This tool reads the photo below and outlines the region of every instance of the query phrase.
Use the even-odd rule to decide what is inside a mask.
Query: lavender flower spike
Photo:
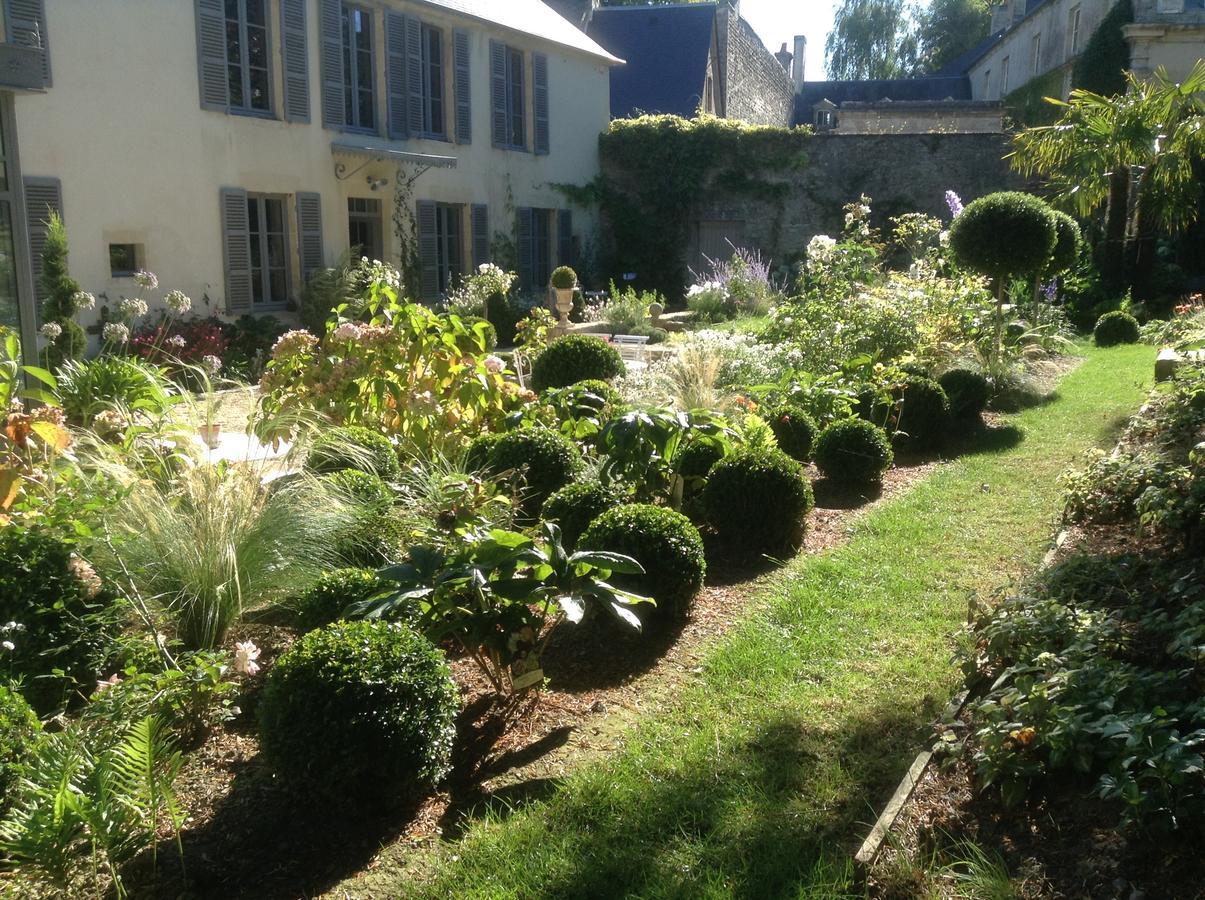
[[[953,218],[957,218],[962,212],[964,208],[964,204],[958,194],[952,190],[945,191],[945,201]]]

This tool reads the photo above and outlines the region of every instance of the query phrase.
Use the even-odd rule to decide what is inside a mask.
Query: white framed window
[[[1001,96],[1005,95],[1009,92],[1010,72],[1010,56],[1005,56],[1002,61],[1001,66],[1001,74],[1000,78],[1001,92]]]
[[[1071,56],[1078,54],[1080,47],[1081,20],[1082,16],[1081,7],[1078,4],[1071,9],[1069,14],[1068,35],[1068,55]]]
[[[1032,49],[1031,74],[1035,76],[1041,73],[1041,52],[1042,34],[1039,32],[1032,37]]]

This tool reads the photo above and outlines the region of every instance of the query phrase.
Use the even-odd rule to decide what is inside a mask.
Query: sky
[[[784,41],[793,52],[793,39],[796,34],[804,34],[808,40],[805,75],[808,80],[824,80],[824,43],[831,28],[834,11],[838,0],[741,0],[741,14],[757,32],[771,52],[777,52]]]

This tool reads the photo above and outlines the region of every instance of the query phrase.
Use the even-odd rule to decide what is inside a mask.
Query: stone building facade
[[[787,69],[766,47],[748,22],[739,15],[739,4],[720,3],[717,13],[720,55],[719,61],[720,75],[724,89],[723,108],[725,117],[758,124],[787,126],[791,124],[794,108],[795,87]]]

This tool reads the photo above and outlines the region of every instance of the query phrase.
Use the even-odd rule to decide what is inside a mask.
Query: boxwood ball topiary
[[[826,477],[838,483],[853,485],[864,485],[878,482],[894,461],[894,455],[888,438],[884,430],[862,419],[851,418],[833,423],[824,430],[818,438],[815,455],[816,463]]]
[[[902,434],[904,443],[916,448],[937,446],[948,433],[951,415],[949,398],[939,383],[929,378],[909,376],[903,385],[897,427]]]
[[[711,523],[728,545],[762,553],[777,553],[796,550],[802,543],[804,518],[814,505],[812,489],[801,464],[779,450],[739,449],[712,467],[703,494],[703,503]]]
[[[266,758],[288,787],[301,794],[349,804],[378,799],[387,802],[413,786],[433,783],[447,773],[459,702],[446,660],[437,648],[405,625],[375,621],[339,622],[308,633],[280,657],[268,673],[259,708],[261,745]]]
[[[327,484],[349,500],[374,510],[384,510],[393,503],[394,493],[381,477],[356,469],[345,469],[322,477]]]
[[[350,606],[368,599],[381,591],[386,584],[372,569],[358,568],[344,568],[325,573],[310,589],[299,596],[291,605],[296,613],[295,627],[304,632],[323,627],[340,619]]]
[[[1125,344],[1137,343],[1140,336],[1140,325],[1132,315],[1120,310],[1107,313],[1100,317],[1094,329],[1094,337],[1096,345],[1100,347],[1110,347]]]
[[[319,473],[331,473],[349,469],[368,471],[388,481],[399,479],[401,472],[400,463],[396,449],[385,435],[360,426],[344,426],[325,431],[314,443],[307,457],[306,466],[309,470]]]
[[[618,351],[611,345],[596,337],[585,335],[570,335],[552,342],[535,360],[532,371],[532,386],[538,392],[555,387],[564,387],[581,381],[595,379],[608,381],[624,373],[624,366]]]
[[[679,452],[676,462],[678,472],[683,478],[690,479],[706,478],[715,464],[725,457],[725,447],[716,441],[692,440],[687,443]]]
[[[557,523],[561,529],[563,545],[568,549],[575,548],[581,536],[592,522],[603,513],[620,505],[623,499],[617,489],[597,481],[567,485],[551,495],[542,507],[541,520]]]
[[[41,722],[22,695],[0,684],[0,813],[7,809],[10,793],[26,770],[25,766],[42,736]]]
[[[479,436],[470,443],[465,456],[464,467],[466,472],[476,474],[486,473],[490,468],[493,449],[505,435],[501,433],[487,433]]]
[[[1054,251],[1057,239],[1057,227],[1053,210],[1039,198],[1020,192],[1000,192],[985,196],[969,204],[954,220],[950,230],[950,245],[958,263],[993,278],[1002,279],[1012,276],[1026,276],[1044,270]]]
[[[802,462],[810,460],[817,433],[816,422],[801,408],[789,404],[781,407],[769,418],[769,423],[780,449],[793,459]]]
[[[581,454],[575,444],[559,432],[548,428],[524,428],[505,434],[492,448],[489,467],[495,473],[513,473],[513,484],[522,490],[522,508],[530,518],[536,517],[544,503],[551,494],[574,481],[583,466]]]
[[[1056,230],[1056,242],[1047,271],[1052,275],[1072,269],[1078,261],[1082,235],[1080,227],[1074,218],[1062,211],[1054,210]]]
[[[627,504],[604,512],[588,528],[579,542],[579,548],[621,553],[632,557],[641,563],[647,573],[639,576],[612,576],[617,585],[655,599],[656,610],[638,609],[643,619],[664,621],[684,614],[689,604],[702,587],[706,573],[706,563],[702,539],[697,529],[685,515],[666,508],[647,504]]]
[[[990,396],[990,385],[986,377],[981,373],[963,368],[955,368],[944,373],[938,380],[949,398],[951,415],[957,419],[978,417],[986,409]]]

